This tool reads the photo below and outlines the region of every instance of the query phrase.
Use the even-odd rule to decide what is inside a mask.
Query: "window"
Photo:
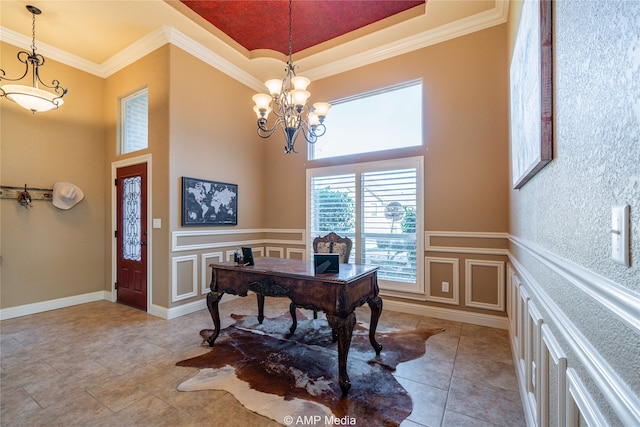
[[[396,292],[420,294],[424,292],[422,277],[423,251],[422,239],[418,239],[423,230],[422,219],[422,177],[423,157],[312,169],[307,170],[308,191],[309,247],[315,237],[324,235],[332,231],[352,239],[353,245],[350,262],[380,266],[378,277],[381,289]]]
[[[120,122],[121,126],[120,139],[120,154],[124,154],[148,148],[148,89],[144,88],[120,99]]]
[[[423,145],[422,126],[423,111],[422,104],[422,80],[412,81],[349,98],[333,102],[325,123],[327,127],[326,134],[314,144],[309,145],[309,159],[314,160],[353,154],[373,152],[391,149],[418,146]]]

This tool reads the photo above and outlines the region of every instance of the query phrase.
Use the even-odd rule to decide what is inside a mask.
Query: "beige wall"
[[[169,180],[169,94],[170,46],[166,45],[155,51],[109,77],[105,81],[105,139],[104,166],[109,175],[104,182],[106,197],[107,217],[103,226],[106,240],[105,259],[106,270],[109,276],[108,289],[111,291],[113,266],[111,261],[113,239],[112,222],[112,213],[115,209],[111,201],[113,182],[111,178],[112,162],[150,154],[152,158],[152,169],[148,176],[152,183],[152,191],[149,195],[152,201],[152,209],[148,214],[163,221],[164,227],[148,230],[152,237],[151,256],[152,303],[166,308],[168,299],[168,249],[169,235],[167,226],[170,217],[168,200]],[[149,149],[125,155],[117,155],[117,123],[119,98],[145,85],[148,87],[149,105],[149,126],[148,131]]]
[[[238,218],[238,228],[263,228],[264,184],[262,178],[264,168],[263,157],[264,149],[256,133],[255,120],[251,98],[254,91],[178,48],[171,47],[171,97],[170,194],[171,216],[170,225],[172,231],[181,228],[181,176],[190,177],[237,184],[239,193]]]
[[[414,156],[424,156],[425,196],[425,231],[506,232],[508,228],[508,70],[506,59],[506,24],[496,27],[314,82],[309,87],[314,100],[333,100],[419,78],[423,79],[424,95],[424,146],[397,151],[391,154],[373,154],[347,157],[337,160],[307,161],[307,143],[296,143],[300,154],[284,155],[282,137],[265,141],[265,195],[265,226],[271,228],[306,228],[305,181],[306,169],[320,166]],[[462,253],[444,253],[428,252],[428,256],[454,256],[460,260],[461,296],[465,295],[464,261],[467,257]],[[491,311],[429,302],[428,305],[505,315]],[[474,258],[505,261],[506,256],[475,256]],[[495,289],[478,279],[476,289]],[[327,139],[331,131],[330,113],[327,122]]]
[[[168,308],[200,299],[205,284],[193,275],[188,263],[196,263],[198,272],[207,271],[201,257],[211,250],[171,252],[172,233],[199,229],[180,227],[181,197],[180,177],[185,176],[235,183],[239,186],[239,223],[228,230],[289,229],[306,229],[305,179],[307,168],[329,165],[334,161],[307,162],[306,143],[298,142],[299,154],[284,155],[281,135],[263,141],[256,135],[251,100],[254,91],[172,45],[166,45],[104,80],[103,93],[104,147],[99,158],[104,175],[100,178],[103,204],[101,223],[101,266],[104,277],[100,290],[112,290],[111,164],[143,153],[152,155],[152,217],[161,219],[163,227],[152,231],[152,304]],[[313,99],[335,99],[417,78],[424,79],[425,146],[394,153],[393,157],[425,156],[425,222],[427,231],[502,232],[507,231],[507,134],[506,29],[504,25],[311,83]],[[145,84],[149,86],[150,108],[149,149],[135,154],[117,156],[117,98]],[[495,278],[479,273],[475,274],[477,298],[492,298],[495,291]],[[425,256],[456,257],[460,264],[460,289],[464,297],[464,263],[468,257],[462,245],[459,253],[426,252]],[[172,288],[183,294],[196,279],[199,296],[172,302]],[[347,158],[346,163],[386,159],[388,155],[372,154]],[[483,255],[473,258],[504,261],[504,256]],[[175,258],[187,255],[193,257],[186,263],[174,264]],[[484,312],[461,304],[451,308]],[[296,250],[290,256],[299,257],[300,243],[291,245]],[[178,271],[177,283],[172,282],[172,270]],[[505,315],[489,310],[488,314]],[[226,228],[208,229],[215,232]]]
[[[48,59],[41,71],[44,79],[59,79],[64,86],[69,88],[63,107],[56,111],[34,115],[4,98],[0,99],[0,184],[8,186],[28,186],[38,188],[52,188],[56,182],[65,181],[79,186],[85,194],[84,200],[69,210],[58,210],[50,201],[33,201],[33,208],[25,209],[12,199],[0,199],[0,237],[2,254],[0,300],[0,307],[4,308],[101,291],[105,288],[105,246],[104,223],[106,214],[105,195],[104,137],[102,120],[103,104],[103,80],[78,70]],[[1,49],[1,61],[8,77],[18,76],[22,71],[16,58],[19,48],[3,43]]]
[[[425,156],[425,225],[427,230],[468,231],[506,231],[508,226],[508,187],[508,68],[505,58],[506,40],[505,36],[506,26],[500,26],[335,76],[312,82],[309,88],[314,100],[332,100],[422,77],[424,88],[424,147],[417,149],[405,149],[401,153],[350,156],[339,162],[348,163],[420,155]],[[301,154],[285,156],[282,151],[283,142],[274,138],[266,141],[265,159],[266,195],[265,221],[268,227],[305,227],[305,172],[307,168],[337,164],[337,161],[307,161],[307,148],[303,142],[296,145]],[[291,200],[298,202],[284,213],[281,206]],[[282,191],[283,183],[288,183],[290,190]],[[326,122],[330,132],[330,114]]]
[[[256,229],[264,227],[263,208],[265,204],[263,174],[265,165],[263,161],[263,147],[257,136],[255,126],[255,114],[252,110],[251,98],[253,91],[235,80],[176,47],[171,47],[170,106],[170,160],[167,192],[169,211],[168,231],[178,231]],[[238,225],[222,227],[181,227],[182,194],[181,177],[188,177],[238,184]],[[201,293],[205,284],[199,282],[199,275],[192,277],[192,262],[196,263],[199,272],[209,268],[199,260],[201,255],[212,250],[180,252],[172,252],[170,248],[164,253],[176,258],[185,255],[197,255],[195,261],[183,262],[174,265],[178,272],[176,283],[170,283],[167,288],[176,287],[178,295],[190,292],[193,281],[197,282],[198,296],[173,303],[170,297],[167,301],[170,307],[202,299]],[[167,262],[164,267],[164,274],[170,277],[171,265]]]

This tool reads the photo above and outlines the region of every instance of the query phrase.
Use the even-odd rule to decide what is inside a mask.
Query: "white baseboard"
[[[167,309],[167,308],[156,305],[152,305],[148,311],[150,314],[169,320],[192,313],[206,308],[206,299],[200,300],[185,304],[172,308]]]
[[[441,319],[466,323],[483,326],[504,329],[508,329],[509,321],[507,317],[497,316],[444,308],[429,306],[407,302],[383,300],[383,314],[385,309],[406,313],[438,318]]]
[[[28,304],[2,309],[0,309],[0,320],[4,320],[38,313],[72,306],[102,300],[111,300],[111,292],[103,291],[98,291],[90,293],[68,297]]]
[[[72,306],[92,302],[103,300],[112,302],[112,292],[104,291],[96,292],[51,300],[2,309],[0,309],[0,320],[5,320]],[[172,319],[198,311],[206,308],[206,299],[202,299],[197,301],[169,309],[153,304],[149,308],[148,313],[167,320]],[[237,296],[225,295],[225,302],[237,298]]]
[[[384,300],[384,309],[466,323],[502,329],[508,329],[509,322],[507,318],[478,313],[428,306],[407,302],[392,301]],[[0,309],[0,320],[4,320],[72,306],[102,300],[111,301],[112,293],[107,291],[100,291],[91,293],[2,309]],[[167,308],[152,304],[147,313],[169,320],[189,314],[206,308],[206,299],[196,301],[171,308]],[[224,303],[236,298],[236,296],[226,295]]]

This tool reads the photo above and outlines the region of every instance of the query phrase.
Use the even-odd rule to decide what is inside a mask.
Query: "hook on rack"
[[[30,203],[32,202],[31,196],[27,190],[27,186],[25,183],[24,190],[25,191],[20,192],[17,197],[17,200],[20,205],[25,207],[25,209],[34,206]]]

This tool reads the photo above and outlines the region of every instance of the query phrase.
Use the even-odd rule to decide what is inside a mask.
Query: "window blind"
[[[380,266],[378,278],[392,282],[416,283],[417,277],[416,250],[416,230],[417,186],[418,172],[417,168],[396,168],[372,170],[359,168],[354,164],[355,173],[321,175],[311,176],[310,183],[310,242],[317,236],[325,235],[332,231],[352,239],[353,245],[350,261],[360,263]]]

